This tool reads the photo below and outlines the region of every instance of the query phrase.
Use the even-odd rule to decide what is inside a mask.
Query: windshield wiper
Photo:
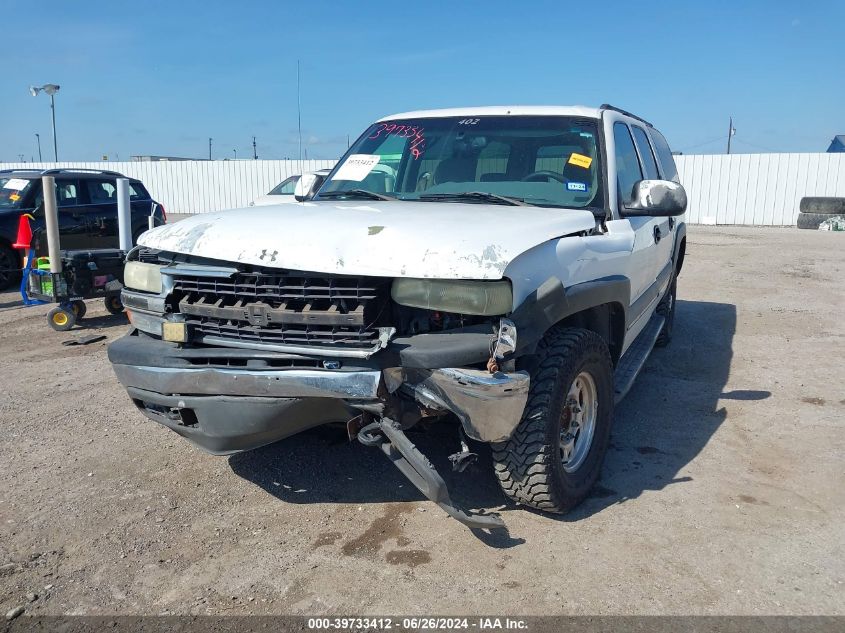
[[[523,199],[495,194],[487,192],[474,191],[470,192],[450,193],[440,193],[420,194],[419,200],[424,201],[447,200],[468,200],[489,202],[513,206],[535,206],[530,203],[525,202]]]
[[[374,192],[362,189],[350,189],[352,190],[334,191],[325,192],[318,194],[318,198],[335,198],[339,197],[360,198],[372,200],[381,200],[388,201],[397,200],[396,196],[391,196],[386,194]]]

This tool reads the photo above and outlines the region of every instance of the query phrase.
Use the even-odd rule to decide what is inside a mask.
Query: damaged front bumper
[[[207,452],[220,455],[258,448],[319,425],[334,422],[347,422],[358,414],[369,420],[376,419],[386,440],[380,445],[389,458],[427,496],[469,527],[501,527],[499,518],[468,514],[452,505],[441,476],[404,435],[404,427],[388,418],[389,403],[399,399],[431,414],[454,412],[469,437],[484,442],[506,441],[520,420],[527,400],[529,383],[528,372],[493,372],[468,368],[419,368],[381,367],[369,360],[348,365],[290,354],[266,353],[230,348],[186,348],[133,331],[109,346],[109,358],[117,376],[142,414],[174,431]]]
[[[527,372],[494,372],[462,368],[412,369],[357,366],[332,369],[304,367],[301,356],[267,354],[264,359],[244,350],[217,348],[187,350],[159,339],[138,335],[136,330],[109,346],[109,358],[117,376],[143,414],[175,431],[207,451],[218,454],[247,450],[274,442],[311,427],[335,421],[345,421],[362,410],[377,408],[391,394],[401,395],[434,412],[452,412],[459,418],[468,436],[482,442],[506,441],[520,420],[528,394],[529,380]],[[283,359],[291,368],[276,369]]]

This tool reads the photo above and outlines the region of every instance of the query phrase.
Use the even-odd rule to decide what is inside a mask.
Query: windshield
[[[0,208],[19,208],[26,196],[32,181],[27,179],[17,178],[0,177]]]
[[[375,124],[355,143],[320,190],[317,198],[340,198],[347,191],[350,198],[369,192],[384,194],[402,200],[433,200],[506,203],[507,198],[535,205],[583,208],[604,206],[596,121],[558,116],[482,116],[392,120]]]

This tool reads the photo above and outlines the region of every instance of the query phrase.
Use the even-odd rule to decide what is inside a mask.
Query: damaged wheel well
[[[686,246],[686,238],[685,236],[681,239],[676,260],[676,275],[679,275],[681,271],[684,262]]]
[[[614,302],[595,306],[568,316],[557,324],[566,327],[580,328],[594,332],[607,343],[614,365],[620,357],[624,339],[626,322],[624,309],[622,305]]]

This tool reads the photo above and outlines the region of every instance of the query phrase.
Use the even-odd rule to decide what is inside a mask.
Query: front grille
[[[383,278],[324,276],[284,272],[241,272],[226,278],[184,274],[174,277],[174,292],[179,308],[194,336],[213,337],[248,344],[266,344],[328,347],[338,349],[353,348],[373,348],[378,342],[381,328],[389,318],[389,280]]]

